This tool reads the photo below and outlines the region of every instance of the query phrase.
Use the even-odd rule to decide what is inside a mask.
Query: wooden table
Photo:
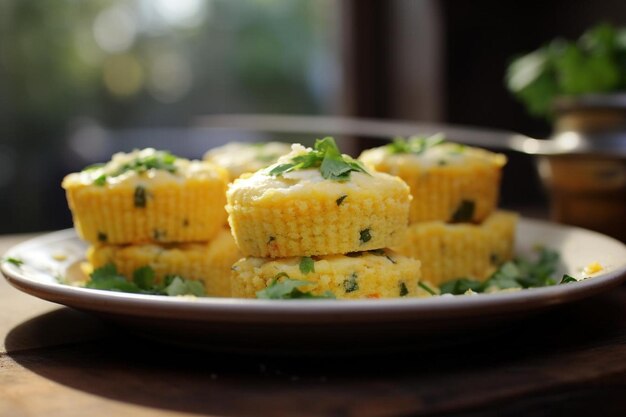
[[[171,348],[143,340],[88,315],[22,294],[0,278],[0,417],[40,416],[172,416],[197,415],[254,416],[382,416],[445,415],[469,416],[626,415],[626,287],[582,302],[566,306],[477,335],[478,340],[445,348],[384,356],[319,358],[240,356]],[[29,236],[0,237],[0,253],[7,248]]]

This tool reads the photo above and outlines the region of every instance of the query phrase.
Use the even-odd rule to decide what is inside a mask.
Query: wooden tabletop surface
[[[626,415],[626,286],[587,300],[558,308],[534,317],[521,319],[476,335],[472,342],[453,340],[453,346],[394,355],[325,357],[312,358],[296,357],[242,356],[168,347],[144,340],[91,316],[23,294],[0,278],[0,417],[43,416],[174,416],[197,415],[234,416],[384,416],[441,415],[469,416]],[[0,253],[31,235],[0,237]]]

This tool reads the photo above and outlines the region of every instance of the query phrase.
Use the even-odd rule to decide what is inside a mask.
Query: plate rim
[[[1,263],[0,270],[9,283],[21,291],[35,297],[82,310],[108,315],[193,321],[209,323],[252,323],[299,324],[361,322],[372,322],[442,320],[457,317],[475,317],[535,310],[587,298],[617,286],[626,279],[626,258],[622,264],[608,272],[576,283],[498,293],[425,298],[362,300],[267,300],[207,297],[190,299],[186,298],[136,294],[81,288],[58,283],[47,283],[30,277],[18,266],[5,262]],[[15,245],[5,252],[5,257],[14,256],[31,247],[39,247],[70,240],[79,240],[74,229],[70,228],[40,235]],[[594,231],[547,221],[520,217],[520,226],[527,224],[540,227],[555,227],[566,230],[578,230],[618,245],[626,252],[626,245],[618,240]]]

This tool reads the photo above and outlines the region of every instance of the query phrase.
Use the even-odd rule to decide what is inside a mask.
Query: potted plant
[[[616,28],[607,24],[601,24],[588,30],[575,42],[556,38],[537,50],[513,60],[507,69],[506,82],[508,89],[523,103],[530,114],[552,120],[553,132],[549,139],[555,143],[556,154],[539,158],[538,165],[541,177],[549,191],[551,203],[551,214],[554,220],[598,230],[626,241],[626,28]]]

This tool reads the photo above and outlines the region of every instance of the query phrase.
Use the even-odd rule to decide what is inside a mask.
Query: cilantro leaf
[[[425,291],[431,295],[436,295],[436,292],[429,286],[425,283],[421,281],[418,282],[418,287],[422,288]]]
[[[534,261],[527,259],[521,257],[505,263],[500,266],[485,282],[480,282],[476,280],[465,278],[449,281],[441,284],[440,289],[441,293],[462,294],[470,289],[475,292],[484,292],[492,289],[499,290],[517,288],[531,288],[549,286],[555,285],[557,283],[553,276],[556,272],[559,261],[559,255],[556,251],[545,248],[537,248],[537,257]],[[572,282],[566,274],[560,283]]]
[[[575,278],[567,274],[564,274],[559,284],[564,284],[573,282],[577,282],[579,281]]]
[[[144,266],[135,270],[133,274],[133,283],[143,290],[149,290],[155,287],[155,271],[149,266]]]
[[[140,289],[137,285],[132,282],[130,282],[123,276],[119,274],[114,264],[108,264],[100,268],[95,269],[91,275],[91,279],[86,283],[86,287],[94,289],[116,291],[122,292],[139,293]]]
[[[1,261],[6,262],[12,264],[17,267],[21,267],[24,263],[24,261],[20,259],[13,257],[6,257]]]
[[[274,277],[269,285],[263,290],[257,292],[256,294],[258,299],[334,299],[335,297],[329,290],[320,295],[315,295],[307,291],[300,291],[300,287],[312,284],[311,282],[307,281],[291,279],[287,274],[283,272]]]
[[[313,272],[315,272],[314,260],[310,257],[302,257],[299,265],[299,269],[303,274],[307,274]]]
[[[106,165],[101,164],[91,165],[82,171],[92,171],[101,169],[105,171],[94,179],[94,184],[100,186],[104,186],[108,178],[113,178],[121,175],[129,171],[134,171],[138,173],[142,173],[151,170],[163,170],[174,174],[177,170],[175,163],[178,158],[167,151],[155,151],[147,156],[139,156],[132,160],[122,165],[117,169],[111,172],[106,172]]]
[[[169,284],[162,290],[166,295],[171,296],[192,295],[200,297],[205,295],[205,291],[204,286],[201,281],[190,280],[186,280],[178,276],[174,276],[169,280]]]
[[[205,292],[203,282],[194,280],[188,280],[179,276],[174,275],[165,277],[162,283],[156,283],[156,273],[150,266],[146,266],[136,269],[133,274],[132,281],[118,273],[117,269],[114,264],[108,264],[100,268],[95,269],[90,276],[91,279],[85,284],[86,288],[114,291],[158,295],[167,295],[171,296],[182,295],[187,295],[204,296]]]
[[[317,139],[315,144],[313,150],[301,155],[295,156],[292,160],[287,163],[276,165],[267,173],[272,176],[278,176],[293,171],[311,168],[319,168],[323,178],[335,181],[345,181],[349,179],[351,172],[359,172],[368,173],[364,167],[357,161],[347,155],[342,155],[332,137],[328,137],[321,139]]]
[[[423,153],[427,150],[440,144],[446,141],[443,134],[439,133],[428,137],[422,136],[413,136],[408,139],[400,137],[393,138],[393,142],[385,146],[389,154],[403,154],[410,153],[418,155]]]

